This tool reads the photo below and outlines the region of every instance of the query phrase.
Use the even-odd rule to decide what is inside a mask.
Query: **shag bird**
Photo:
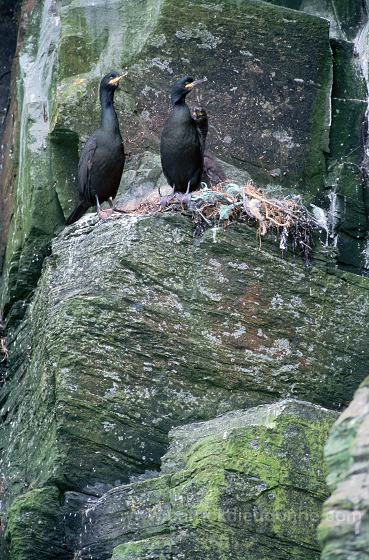
[[[171,94],[172,112],[164,125],[161,136],[160,151],[163,172],[169,184],[173,189],[173,194],[168,198],[172,198],[175,193],[182,193],[187,194],[199,188],[203,169],[203,158],[202,141],[196,124],[186,103],[186,96],[198,84],[205,80],[198,80],[194,81],[192,77],[186,76],[177,81],[172,88]]]
[[[97,213],[101,219],[106,219],[113,210],[120,211],[113,206],[113,200],[117,193],[123,171],[125,160],[124,147],[114,106],[114,94],[123,76],[116,72],[111,72],[102,78],[100,85],[101,125],[88,139],[81,153],[78,168],[78,175],[80,203],[67,219],[65,224],[70,225],[79,219],[90,206],[97,205]],[[101,205],[105,200],[109,202],[110,208],[109,212],[102,210]]]
[[[209,187],[218,183],[226,181],[227,177],[222,167],[215,159],[212,154],[205,150],[205,147],[208,130],[208,118],[206,110],[202,107],[194,107],[192,115],[197,126],[201,142],[204,160],[203,168],[202,181],[206,183]]]

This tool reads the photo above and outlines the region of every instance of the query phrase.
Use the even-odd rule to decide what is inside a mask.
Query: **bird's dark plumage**
[[[205,150],[206,141],[208,130],[208,118],[206,110],[201,107],[195,107],[193,111],[193,118],[196,123],[201,141],[204,158],[202,181],[206,183],[209,187],[225,181],[227,178],[225,173],[221,166],[209,152]]]
[[[205,148],[206,140],[208,132],[208,118],[206,110],[202,107],[197,106],[193,108],[193,113],[192,115],[197,127],[203,153],[205,152]]]
[[[171,98],[173,109],[171,114],[165,123],[162,131],[160,149],[161,159],[163,171],[166,178],[173,191],[182,193],[191,192],[199,188],[200,184],[203,167],[203,154],[199,132],[195,122],[185,101],[186,96],[198,82],[186,75],[175,83],[172,89]]]
[[[78,169],[78,175],[80,204],[71,214],[65,222],[68,226],[80,218],[89,207],[97,204],[99,216],[101,213],[100,204],[110,199],[114,199],[117,193],[123,171],[125,159],[124,148],[117,117],[114,107],[114,94],[122,77],[116,72],[110,72],[101,80],[100,87],[101,119],[101,126],[91,136],[87,141],[81,153]]]
[[[217,162],[212,154],[205,150],[204,157],[204,172],[203,181],[210,186],[219,184],[226,181],[227,177],[221,165]]]

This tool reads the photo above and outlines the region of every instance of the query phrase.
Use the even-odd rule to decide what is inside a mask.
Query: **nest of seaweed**
[[[185,205],[180,197],[175,197],[161,209],[165,211],[171,210],[189,213],[194,224],[194,236],[201,236],[206,229],[214,227],[226,227],[234,223],[247,223],[256,228],[256,232],[260,245],[262,239],[269,231],[276,235],[282,254],[290,247],[294,253],[300,254],[306,266],[310,266],[314,242],[314,233],[321,230],[318,222],[302,203],[299,196],[293,195],[280,199],[270,196],[250,183],[243,186],[228,182],[219,184],[210,188],[206,186],[200,190],[192,193],[189,202]],[[135,214],[145,214],[157,211],[159,205],[144,203],[136,210]]]

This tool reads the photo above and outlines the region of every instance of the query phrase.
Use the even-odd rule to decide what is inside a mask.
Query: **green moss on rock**
[[[322,560],[329,560],[361,560],[366,557],[369,544],[368,537],[368,510],[369,498],[367,478],[368,464],[368,447],[367,443],[369,390],[367,378],[358,389],[351,404],[339,418],[333,427],[325,449],[325,457],[328,468],[328,476],[327,480],[332,493],[324,505],[322,520],[319,526],[319,539],[322,546]]]
[[[10,542],[10,559],[15,560],[30,560],[34,558],[49,560],[70,560],[72,554],[68,550],[64,541],[64,537],[60,531],[60,515],[61,497],[59,491],[52,486],[39,489],[34,489],[19,497],[14,501],[7,517],[6,537]]]
[[[332,36],[347,40],[354,40],[360,27],[360,25],[364,23],[366,15],[365,10],[366,9],[365,2],[354,0],[265,0],[268,2],[281,6],[283,6],[297,10],[302,10],[308,13],[328,19],[330,22]]]
[[[153,543],[150,539],[122,545],[115,548],[113,553],[112,560],[141,560],[144,558],[154,558],[157,560],[166,560],[173,557],[172,554],[172,546],[171,537],[157,537]]]
[[[231,413],[202,424],[187,425],[172,431],[169,452],[163,459],[163,475],[151,481],[133,483],[110,492],[96,503],[81,553],[83,558],[88,550],[92,558],[105,558],[105,552],[121,538],[122,543],[114,548],[112,559],[116,560],[160,558],[226,559],[230,558],[266,560],[272,547],[277,558],[319,559],[319,552],[315,535],[321,504],[327,492],[324,483],[325,471],[320,467],[324,444],[336,414],[309,404],[295,401],[285,401],[275,405]],[[111,523],[111,537],[104,532],[105,522]],[[114,517],[119,517],[124,523],[113,522]]]
[[[95,495],[145,469],[157,469],[167,444],[167,433],[173,425],[205,419],[236,408],[253,406],[293,395],[333,407],[348,402],[356,384],[366,376],[368,344],[365,336],[367,279],[347,274],[336,275],[320,269],[309,270],[291,257],[281,258],[271,239],[265,240],[260,251],[254,229],[243,226],[208,232],[198,242],[193,240],[190,220],[175,213],[137,219],[131,216],[98,224],[89,214],[80,223],[64,231],[55,242],[34,301],[19,328],[9,332],[11,358],[3,395],[2,414],[7,417],[0,438],[0,471],[5,480],[4,506],[29,487],[55,484],[64,491],[77,490]],[[218,489],[209,483],[208,503],[216,503]],[[246,469],[240,458],[240,469]]]

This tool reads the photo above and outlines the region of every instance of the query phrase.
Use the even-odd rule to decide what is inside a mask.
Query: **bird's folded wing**
[[[90,185],[90,177],[93,161],[94,156],[97,146],[97,141],[95,136],[91,136],[87,141],[82,151],[78,167],[79,188],[80,198],[83,200],[88,200],[91,198]]]

